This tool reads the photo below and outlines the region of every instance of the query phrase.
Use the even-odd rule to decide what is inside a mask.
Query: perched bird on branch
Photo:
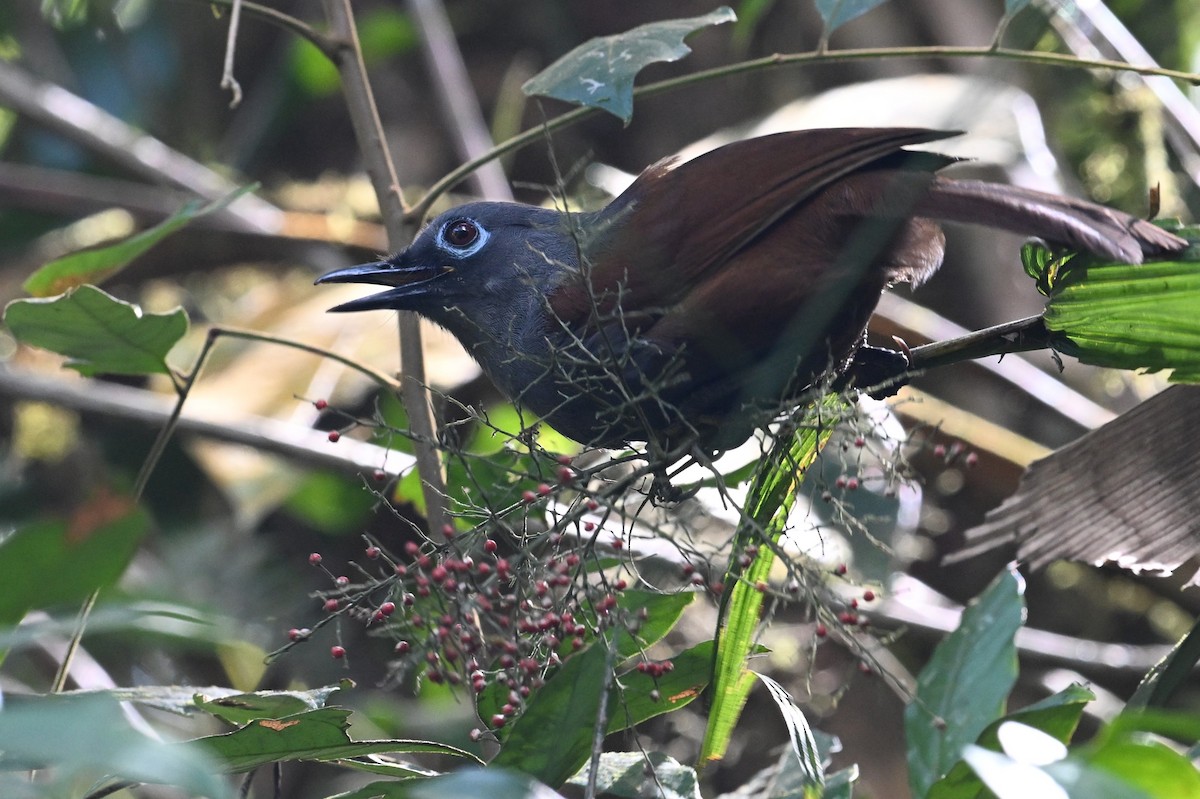
[[[940,266],[945,244],[939,220],[1011,230],[1124,264],[1183,249],[1185,242],[1149,222],[1085,201],[989,182],[951,179],[935,174],[956,159],[906,148],[955,134],[921,129],[810,129],[732,143],[677,166],[666,161],[647,168],[627,190],[597,213],[568,213],[515,203],[474,202],[441,214],[403,251],[386,260],[330,272],[317,283],[377,283],[390,289],[331,309],[338,312],[386,309],[413,311],[449,329],[505,395],[567,436],[589,445],[616,447],[635,441],[650,442],[665,452],[694,445],[710,451],[734,447],[813,384],[869,374],[897,376],[905,366],[902,354],[862,348],[866,326],[883,289],[896,282],[922,283]],[[852,369],[857,352],[867,368]]]

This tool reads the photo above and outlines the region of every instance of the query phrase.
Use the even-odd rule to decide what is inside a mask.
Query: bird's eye
[[[448,223],[443,230],[443,237],[445,242],[452,247],[463,249],[470,247],[480,236],[480,229],[473,221],[465,219],[458,219]]]

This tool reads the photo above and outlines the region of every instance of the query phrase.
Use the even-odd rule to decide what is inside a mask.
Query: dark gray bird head
[[[337,270],[318,278],[317,283],[366,283],[393,287],[387,290],[333,307],[330,311],[343,312],[384,309],[416,311],[456,331],[453,319],[464,315],[480,321],[496,304],[525,306],[532,292],[541,296],[563,281],[578,261],[572,238],[566,234],[566,215],[556,211],[514,203],[476,202],[457,207],[435,218],[406,249],[389,259]]]

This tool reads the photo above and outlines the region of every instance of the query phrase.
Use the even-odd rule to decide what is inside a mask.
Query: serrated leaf
[[[239,197],[252,190],[253,186],[243,188],[204,206],[196,202],[187,203],[182,209],[153,227],[110,245],[92,248],[69,254],[44,265],[33,273],[23,285],[24,290],[34,297],[48,297],[57,295],[84,284],[101,282],[117,273],[165,238],[198,218],[224,208]]]
[[[1055,334],[1054,348],[1087,364],[1123,369],[1172,370],[1171,382],[1200,383],[1200,265],[1192,261],[1169,261],[1134,265],[1091,265],[1071,268],[1048,303],[1044,318],[1046,328]]]
[[[887,0],[816,0],[815,5],[824,23],[826,34],[831,33],[839,27],[883,4]]]
[[[660,752],[606,752],[601,755],[597,772],[596,795],[639,799],[646,796],[653,796],[657,799],[701,799],[697,775],[695,770]],[[584,788],[588,785],[589,764],[571,778],[569,783]]]
[[[972,744],[988,725],[1000,717],[1017,675],[1016,632],[1024,621],[1023,580],[1014,569],[1001,573],[983,593],[969,604],[963,613],[959,627],[939,645],[918,678],[916,697],[906,708],[904,717],[908,754],[910,787],[914,796],[925,797],[932,785],[958,761],[965,747]]]
[[[708,14],[685,19],[669,20],[642,25],[622,34],[595,38],[572,50],[521,86],[524,94],[547,96],[575,104],[598,108],[613,114],[628,124],[632,116],[634,80],[639,72],[650,63],[677,61],[692,51],[683,41],[689,34],[701,28],[736,21],[736,16],[730,8],[723,6]]]
[[[186,332],[188,324],[187,314],[181,308],[166,314],[146,314],[137,306],[117,299],[94,286],[84,285],[52,299],[29,299],[12,301],[5,309],[4,322],[19,341],[56,352],[70,358],[65,365],[88,377],[101,373],[136,374],[170,373],[165,356]]]
[[[768,580],[774,557],[774,547],[760,544],[778,542],[796,497],[796,487],[803,473],[814,461],[832,432],[832,424],[801,425],[791,439],[777,439],[766,457],[761,460],[747,499],[747,513],[735,536],[731,551],[741,554],[749,545],[757,546],[758,555],[722,597],[722,623],[712,682],[712,701],[700,758],[704,762],[723,757],[755,679],[746,666],[746,661],[754,648],[764,595],[757,588],[757,582]],[[816,416],[841,408],[841,400],[834,394],[818,400]]]

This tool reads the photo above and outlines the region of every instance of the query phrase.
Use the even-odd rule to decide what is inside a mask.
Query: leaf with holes
[[[736,16],[730,8],[723,6],[708,14],[696,17],[644,24],[622,34],[595,38],[569,52],[523,85],[524,94],[546,96],[607,111],[619,117],[627,124],[632,116],[634,80],[639,72],[650,63],[677,61],[692,51],[683,41],[691,33],[701,28],[736,21]]]
[[[184,335],[188,326],[187,314],[180,308],[165,314],[147,314],[135,305],[121,301],[93,286],[83,285],[57,298],[18,300],[11,302],[5,310],[4,321],[16,338],[24,343],[50,350],[69,357],[65,365],[87,376],[103,373],[132,374],[171,373],[165,359],[168,352]]]

